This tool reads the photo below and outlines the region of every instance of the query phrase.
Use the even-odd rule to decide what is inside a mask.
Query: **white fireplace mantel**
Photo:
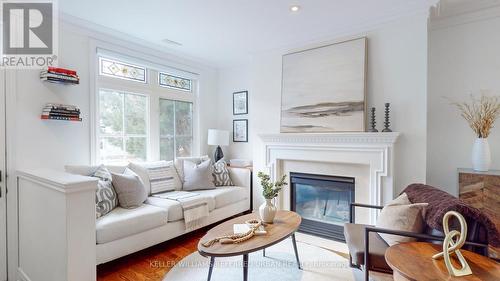
[[[263,158],[257,167],[269,171],[272,178],[279,178],[284,172],[282,168],[283,161],[298,161],[343,164],[351,164],[368,165],[369,171],[369,202],[361,202],[376,205],[381,205],[393,198],[394,145],[401,133],[396,132],[373,133],[369,132],[357,132],[347,133],[293,133],[265,134],[259,135],[263,145]],[[370,222],[374,223],[378,214],[374,211],[370,213]]]

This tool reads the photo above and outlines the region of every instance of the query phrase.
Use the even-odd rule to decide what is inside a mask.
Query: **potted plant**
[[[275,182],[271,182],[270,176],[262,172],[258,172],[258,177],[260,180],[262,188],[262,192],[264,199],[265,197],[266,202],[261,205],[259,209],[259,213],[261,218],[263,222],[268,223],[273,223],[276,214],[277,208],[273,203],[273,199],[277,197],[279,193],[282,189],[287,184],[285,180],[287,175],[283,175],[279,180]]]
[[[500,103],[498,97],[494,96],[487,96],[483,94],[480,98],[471,97],[471,102],[452,103],[458,108],[461,113],[461,115],[468,123],[476,135],[477,137],[474,143],[472,151],[472,161],[473,169],[477,171],[488,171],[491,164],[491,157],[489,144],[487,139],[494,124],[495,120],[499,117],[500,111]]]

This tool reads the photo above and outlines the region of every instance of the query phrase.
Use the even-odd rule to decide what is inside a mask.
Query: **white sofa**
[[[183,212],[179,202],[172,200],[155,197],[149,197],[141,207],[134,209],[126,209],[119,207],[115,208],[111,212],[96,220],[96,264],[104,263],[160,243],[187,233],[183,218]],[[209,198],[209,216],[205,223],[202,227],[250,210],[251,176],[251,170],[243,168],[229,168],[230,176],[235,186],[224,187],[208,190],[200,190],[194,191]],[[88,176],[92,174],[98,166],[66,166],[66,172]],[[118,166],[109,166],[108,168],[111,172],[122,173],[126,167]]]

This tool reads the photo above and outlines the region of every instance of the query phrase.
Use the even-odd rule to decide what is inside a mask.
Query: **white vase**
[[[264,223],[268,223],[272,224],[274,220],[277,210],[276,206],[272,203],[272,199],[266,199],[266,202],[262,204],[259,208],[259,211],[260,217]]]
[[[472,151],[472,161],[473,169],[476,171],[488,171],[490,167],[491,163],[491,157],[489,145],[487,138],[477,138],[474,143]]]

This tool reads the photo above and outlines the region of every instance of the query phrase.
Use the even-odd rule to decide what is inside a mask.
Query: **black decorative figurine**
[[[370,124],[371,128],[367,131],[370,132],[378,132],[378,130],[376,128],[376,120],[375,109],[376,111],[375,107],[372,107],[371,110],[371,117]]]
[[[390,124],[390,117],[389,115],[390,111],[389,106],[390,108],[390,103],[385,103],[385,112],[384,129],[383,128],[382,132],[391,132],[393,131],[389,128]]]

